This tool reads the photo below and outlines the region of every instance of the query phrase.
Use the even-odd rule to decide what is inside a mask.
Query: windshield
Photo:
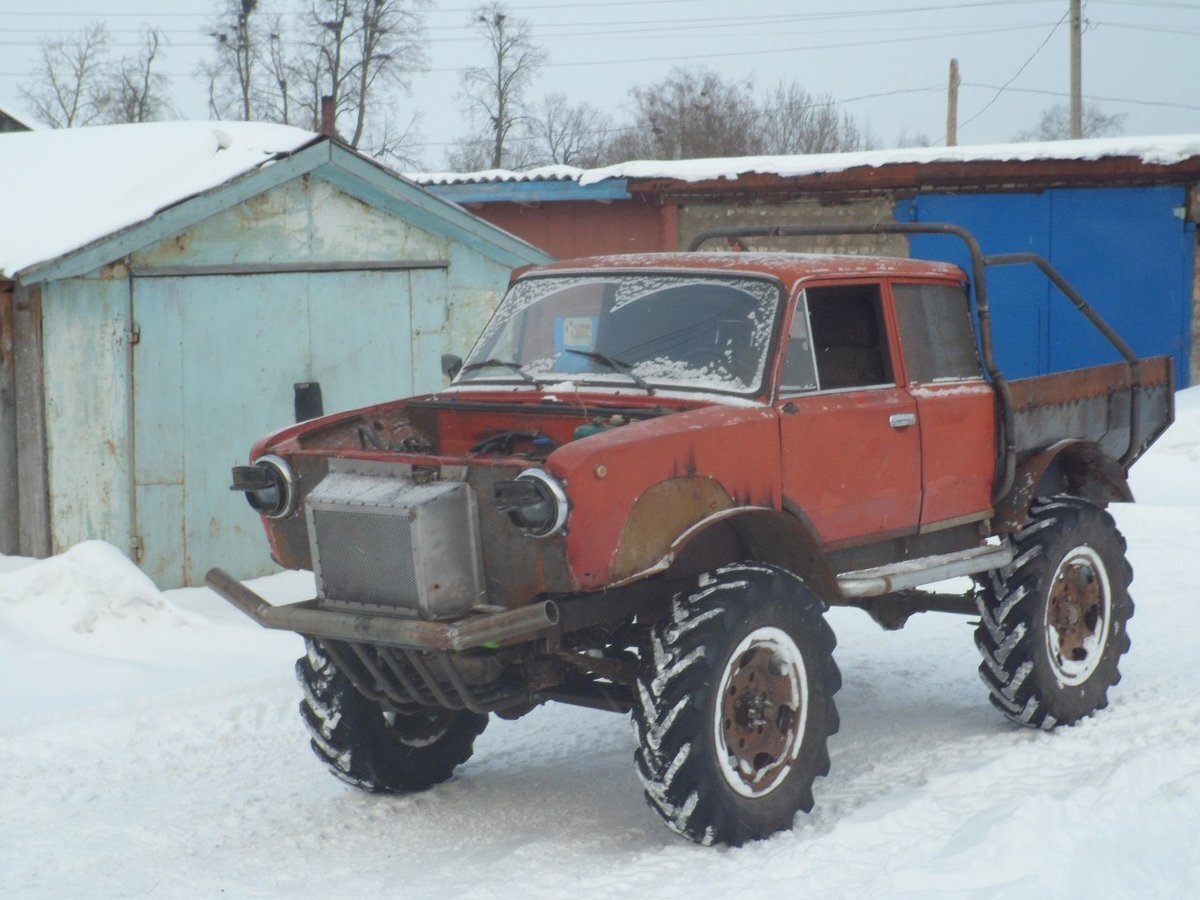
[[[470,355],[457,381],[511,381],[530,376],[538,381],[566,381],[716,390],[743,393],[756,392],[762,383],[767,354],[781,293],[779,283],[765,278],[693,275],[608,274],[535,277],[517,282],[507,294]]]

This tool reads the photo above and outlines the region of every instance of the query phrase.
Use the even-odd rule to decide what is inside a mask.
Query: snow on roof
[[[518,172],[495,170],[471,173],[440,173],[408,175],[412,180],[428,185],[555,180],[573,180],[584,186],[612,179],[669,179],[690,182],[732,179],[751,173],[792,177],[845,171],[853,168],[908,164],[975,162],[1056,161],[1098,160],[1104,158],[1136,158],[1147,164],[1169,165],[1200,156],[1200,135],[1107,138],[1069,141],[897,149],[808,155],[741,157],[671,161],[634,161],[588,170],[565,166],[549,166]]]
[[[316,135],[293,127],[260,123],[226,122],[170,122],[0,134],[0,277],[12,277],[35,264],[51,260],[149,218],[158,211],[264,165],[313,141]]]

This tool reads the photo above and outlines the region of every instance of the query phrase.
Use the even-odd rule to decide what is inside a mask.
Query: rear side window
[[[966,291],[962,285],[934,284],[893,284],[892,288],[900,337],[910,382],[923,383],[981,378],[982,374]]]

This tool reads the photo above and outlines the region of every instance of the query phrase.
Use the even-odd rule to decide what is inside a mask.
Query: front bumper
[[[459,651],[532,639],[548,633],[560,623],[559,606],[551,599],[503,612],[472,615],[450,622],[433,621],[367,613],[350,612],[319,608],[316,599],[282,606],[274,606],[220,568],[213,568],[206,574],[206,582],[214,591],[264,628],[293,631],[311,637],[408,649],[439,651]]]

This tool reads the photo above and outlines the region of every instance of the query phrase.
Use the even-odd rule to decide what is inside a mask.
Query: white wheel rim
[[[748,634],[731,653],[722,673],[712,708],[713,737],[718,766],[726,783],[740,796],[755,798],[769,794],[782,782],[789,772],[799,750],[805,730],[808,707],[809,685],[802,655],[794,640],[783,630],[773,627],[761,627]]]
[[[1056,679],[1063,686],[1078,686],[1087,681],[1099,666],[1107,644],[1112,602],[1110,584],[1105,566],[1099,554],[1089,546],[1081,545],[1067,553],[1057,567],[1047,595],[1044,624],[1046,651]]]

